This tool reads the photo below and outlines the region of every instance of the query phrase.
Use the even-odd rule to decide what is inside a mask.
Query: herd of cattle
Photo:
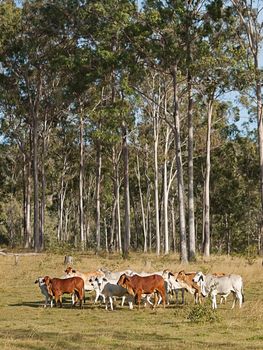
[[[217,308],[217,303],[216,296],[221,295],[220,303],[226,300],[227,296],[232,293],[233,295],[233,302],[232,307],[233,309],[237,300],[240,308],[244,302],[243,287],[243,281],[240,275],[233,274],[215,273],[206,275],[201,272],[189,272],[181,271],[177,273],[173,273],[168,270],[161,271],[150,274],[145,272],[139,273],[129,270],[117,272],[108,271],[101,269],[92,272],[84,273],[76,270],[71,267],[67,267],[65,274],[60,278],[40,277],[34,282],[39,284],[41,292],[45,297],[45,307],[50,303],[51,308],[53,305],[53,298],[62,308],[62,294],[70,294],[72,299],[72,305],[75,305],[79,301],[81,309],[85,301],[85,291],[90,292],[95,290],[95,304],[101,297],[108,310],[108,303],[113,311],[113,300],[118,297],[122,297],[122,306],[127,300],[130,310],[136,302],[139,308],[142,300],[155,308],[157,304],[168,305],[170,296],[175,294],[177,303],[179,302],[178,293],[181,292],[181,301],[184,305],[184,298],[185,290],[194,295],[194,303],[200,303],[204,297],[211,296],[213,310]]]

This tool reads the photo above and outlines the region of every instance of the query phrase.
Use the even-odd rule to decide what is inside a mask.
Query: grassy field
[[[149,308],[129,310],[127,306],[121,307],[118,301],[115,306],[115,311],[106,311],[102,305],[92,305],[92,296],[88,298],[83,310],[70,308],[69,299],[67,299],[63,308],[43,308],[43,297],[40,293],[39,287],[33,283],[38,276],[47,275],[59,277],[63,274],[64,267],[63,263],[64,257],[57,255],[45,255],[29,257],[20,257],[17,266],[13,256],[0,256],[0,349],[77,349],[177,349],[253,349],[263,350],[263,269],[260,259],[249,265],[245,259],[224,257],[212,257],[209,262],[199,261],[188,266],[179,265],[177,256],[163,257],[157,258],[153,255],[132,255],[128,261],[122,260],[119,256],[102,257],[91,255],[74,256],[74,266],[80,270],[87,271],[102,267],[117,270],[129,268],[139,271],[153,271],[168,268],[175,272],[184,268],[189,271],[201,270],[205,272],[222,271],[229,273],[238,273],[243,276],[245,289],[245,302],[242,308],[231,309],[232,297],[229,297],[226,305],[221,305],[214,316],[210,309],[210,300],[207,306],[208,316],[206,320],[201,314],[199,322],[189,320],[189,314],[197,315],[203,310],[193,307],[193,297],[187,293],[186,298],[186,305],[177,305],[173,303],[164,310],[161,306],[155,311]]]

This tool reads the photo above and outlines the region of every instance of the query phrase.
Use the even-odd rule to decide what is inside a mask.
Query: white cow
[[[215,276],[211,274],[205,275],[201,272],[197,272],[193,279],[193,281],[199,284],[201,288],[201,291],[204,296],[211,295],[212,303],[212,308],[215,309],[217,308],[216,295],[218,294],[226,298],[232,291],[234,298],[232,308],[233,309],[237,300],[239,301],[239,307],[241,307],[244,301],[243,288],[243,281],[241,275],[232,274],[219,277]]]
[[[109,301],[111,310],[113,310],[113,298],[116,297],[127,297],[129,305],[130,310],[134,307],[132,302],[133,298],[129,295],[126,289],[116,284],[116,280],[110,281],[106,278],[96,277],[92,282],[91,280],[91,284],[96,292],[99,291],[99,295],[103,295],[102,296],[105,301],[106,306],[105,308],[107,311],[108,307],[108,303]]]
[[[176,303],[180,302],[179,301],[178,296],[180,290],[181,292],[182,300],[182,304],[184,304],[184,297],[185,289],[180,283],[176,281],[177,276],[178,275],[173,273],[168,270],[164,270],[162,274],[162,276],[164,279],[168,284],[168,291],[171,295],[171,293],[175,293],[176,295]]]

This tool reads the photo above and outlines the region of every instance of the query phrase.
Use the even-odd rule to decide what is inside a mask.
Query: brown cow
[[[51,279],[48,275],[43,278],[43,282],[47,285],[48,293],[53,296],[54,296],[56,305],[59,299],[60,307],[62,307],[62,295],[65,293],[72,294],[74,293],[80,301],[80,308],[82,308],[82,306],[84,295],[84,282],[82,278],[78,277],[73,277],[65,279],[55,278]],[[74,306],[76,305],[77,301],[77,299],[74,304]]]
[[[165,306],[166,295],[165,288],[165,282],[162,276],[154,274],[149,276],[142,277],[137,275],[129,276],[123,273],[118,280],[117,284],[124,288],[126,288],[129,294],[134,296],[138,303],[138,307],[140,308],[140,303],[142,294],[150,294],[155,293],[154,303],[153,308],[155,308],[158,300],[157,299],[156,292],[161,295],[164,308]]]

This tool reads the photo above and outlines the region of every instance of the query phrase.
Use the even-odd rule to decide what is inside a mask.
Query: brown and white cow
[[[189,292],[194,295],[194,300],[195,304],[200,303],[201,301],[201,289],[199,285],[193,281],[194,276],[195,278],[196,272],[186,272],[183,270],[177,273],[176,282],[177,282],[184,288]]]
[[[48,291],[49,295],[52,295],[55,299],[56,305],[59,300],[60,306],[61,308],[62,306],[62,295],[65,293],[69,294],[73,294],[79,299],[80,303],[80,308],[82,308],[83,301],[84,295],[84,282],[82,278],[78,277],[73,277],[65,279],[55,278],[51,279],[48,275],[43,278],[43,282],[46,284]],[[77,299],[74,304],[74,306],[76,305],[77,301]]]
[[[117,284],[127,290],[129,294],[134,296],[138,303],[138,307],[140,308],[140,305],[142,294],[150,294],[154,293],[155,295],[153,308],[155,308],[157,304],[158,299],[156,293],[160,294],[163,302],[163,306],[165,307],[166,294],[165,287],[165,282],[162,276],[155,274],[148,276],[142,277],[137,275],[129,276],[123,273],[118,280]]]
[[[181,284],[182,287],[187,288],[185,289],[195,296],[194,297],[195,304],[200,303],[201,303],[202,297],[204,297],[205,296],[201,293],[201,289],[200,285],[193,280],[196,274],[196,272],[186,272],[183,270],[177,274],[176,281]],[[225,276],[225,273],[221,272],[215,272],[211,275],[218,277],[222,277]],[[221,304],[224,299],[225,302],[225,298],[226,297],[222,296],[220,302]]]

